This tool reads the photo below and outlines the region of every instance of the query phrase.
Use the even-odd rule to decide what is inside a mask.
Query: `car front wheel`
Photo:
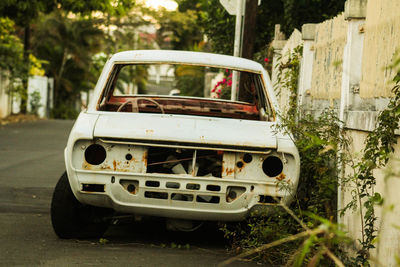
[[[89,205],[85,205],[79,202],[75,197],[71,189],[66,171],[60,178],[55,188],[52,199],[51,206],[51,219],[53,228],[58,237],[67,239],[72,238],[98,238],[102,236],[109,226],[109,220],[106,218],[111,216],[114,210]]]

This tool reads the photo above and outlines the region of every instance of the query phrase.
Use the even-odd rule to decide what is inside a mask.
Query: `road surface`
[[[52,191],[59,177],[64,172],[63,152],[73,121],[45,120],[30,122],[0,126],[0,266],[156,266],[213,266],[230,257],[226,249],[227,245],[221,234],[213,224],[197,232],[189,233],[166,231],[163,223],[154,221],[140,223],[122,222],[112,226],[106,233],[103,240],[63,240],[56,237],[51,226],[49,211]],[[241,261],[229,266],[258,266],[253,262]]]

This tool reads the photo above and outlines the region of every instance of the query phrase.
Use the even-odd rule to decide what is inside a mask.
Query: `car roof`
[[[155,63],[178,64],[178,63],[200,65],[211,66],[225,68],[232,68],[240,70],[245,70],[253,72],[261,72],[263,68],[260,64],[254,61],[238,57],[210,53],[170,50],[132,50],[117,53],[112,56],[110,60],[111,63]]]

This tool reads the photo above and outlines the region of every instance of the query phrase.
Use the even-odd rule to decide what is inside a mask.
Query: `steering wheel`
[[[138,101],[141,100],[143,100],[151,102],[157,106],[161,111],[162,114],[165,114],[165,112],[163,108],[159,103],[154,100],[150,98],[142,97],[138,97],[131,100],[129,100],[124,103],[118,108],[117,112],[120,112],[127,104],[131,103],[132,107],[132,112],[136,112],[139,113]]]

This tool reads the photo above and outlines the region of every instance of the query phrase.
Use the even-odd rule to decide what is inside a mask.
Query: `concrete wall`
[[[39,106],[37,114],[40,118],[44,118],[49,116],[48,104],[50,95],[49,94],[49,78],[45,76],[38,76],[34,75],[36,76],[29,77],[28,84],[28,96],[27,111],[30,112],[32,111],[31,102],[32,104],[32,98],[33,94],[37,92],[40,97]]]
[[[32,93],[37,92],[40,94],[40,107],[38,111],[39,117],[43,118],[49,116],[49,111],[52,107],[53,97],[53,78],[49,78],[44,76],[33,76],[29,77],[28,84],[28,94],[27,111],[30,112],[31,110],[31,101]],[[8,116],[11,114],[16,114],[20,112],[20,103],[21,101],[18,95],[14,94],[14,96],[8,95],[9,85],[9,80],[5,74],[0,72],[0,119]],[[22,82],[18,81],[13,85],[15,85]]]
[[[381,194],[384,198],[384,202],[383,206],[377,206],[375,210],[378,220],[375,225],[378,231],[378,238],[375,245],[376,249],[372,251],[371,255],[373,259],[370,264],[373,266],[398,266],[395,258],[400,256],[400,197],[399,193],[400,185],[400,138],[398,138],[393,156],[386,168],[375,170],[373,175],[377,178],[377,183],[373,190]],[[350,236],[355,240],[361,239],[361,222],[360,209],[348,211],[340,221],[344,225]],[[347,132],[352,141],[350,149],[352,153],[352,157],[355,161],[360,160],[364,146],[364,142],[368,134],[366,131],[348,130]],[[343,204],[349,203],[356,188],[354,183],[348,183],[343,189]],[[353,170],[347,167],[347,174],[351,174]]]
[[[302,109],[316,114],[324,108],[331,107],[335,109],[352,139],[350,150],[351,156],[355,161],[359,160],[364,148],[364,142],[369,132],[374,129],[379,111],[385,109],[391,97],[390,89],[394,86],[392,80],[396,71],[389,69],[396,50],[400,50],[400,0],[346,0],[344,13],[330,20],[317,24],[307,24],[302,27],[303,56],[300,70],[298,99]],[[398,192],[400,188],[400,135],[392,158],[385,169],[374,171],[377,183],[373,191],[381,193],[385,200],[384,206],[375,208],[379,218],[376,224],[379,234],[377,249],[372,252],[372,257],[377,260],[370,263],[374,266],[397,266],[395,256],[400,256],[400,196]],[[354,239],[360,239],[361,233],[360,210],[350,211],[340,220]],[[343,207],[350,201],[352,192],[355,188],[353,184],[347,184],[339,194],[338,206]],[[284,109],[287,104],[286,98],[281,98],[280,104]],[[274,51],[283,55],[284,49]],[[348,168],[346,172],[349,176],[353,170]],[[283,48],[282,41],[279,35],[279,43]],[[289,47],[296,47],[292,43]],[[297,40],[298,45],[302,42]],[[280,58],[276,55],[274,59]]]
[[[344,20],[344,16],[343,14],[319,24],[316,27],[314,46],[314,60],[312,74],[312,83],[310,93],[312,98],[317,99],[326,99],[331,100],[340,98],[341,80],[342,73],[343,53],[347,38],[347,21]]]
[[[364,98],[383,97],[387,97],[391,95],[390,90],[392,86],[391,82],[394,76],[394,71],[387,68],[391,63],[395,50],[399,48],[400,44],[400,1],[396,0],[368,0],[365,25],[365,40],[364,44],[362,72],[363,72],[360,89],[360,96]]]

